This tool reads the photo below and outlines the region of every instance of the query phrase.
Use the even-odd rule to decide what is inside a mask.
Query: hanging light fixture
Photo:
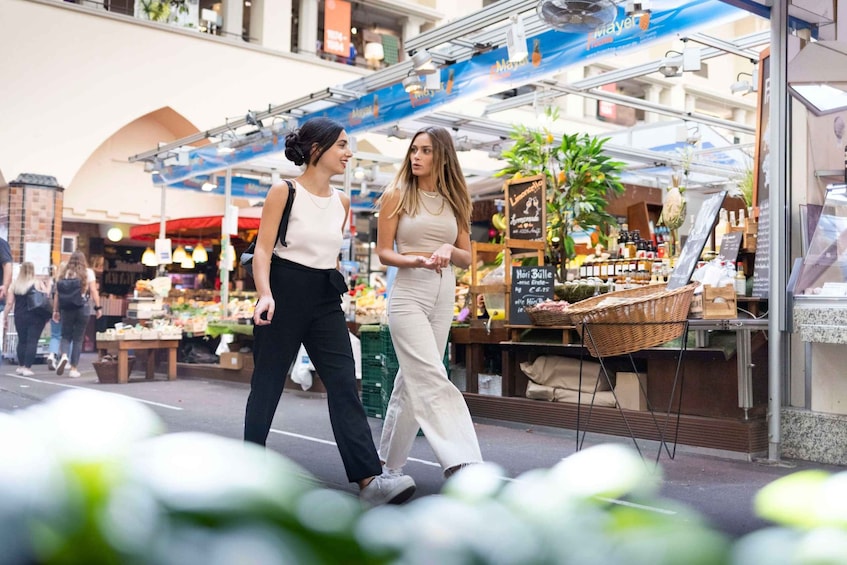
[[[199,242],[194,249],[192,253],[192,258],[195,263],[204,263],[208,261],[208,255],[206,250],[204,246]]]
[[[411,94],[419,92],[423,89],[423,86],[419,76],[414,73],[412,73],[402,81],[402,85],[407,93]]]
[[[423,75],[436,73],[437,69],[434,64],[430,53],[425,49],[413,53],[412,60],[415,71],[419,75],[423,74]]]
[[[141,259],[142,264],[146,266],[154,267],[158,267],[158,260],[156,254],[152,248],[147,247],[143,253]]]
[[[364,54],[364,58],[373,65],[376,65],[385,58],[383,43],[373,42],[369,42],[365,44]]]
[[[181,263],[186,259],[187,254],[182,244],[180,244],[174,251],[172,255],[172,261],[175,263]]]
[[[181,267],[185,269],[192,269],[195,267],[195,263],[191,255],[186,254],[184,258],[180,263]]]

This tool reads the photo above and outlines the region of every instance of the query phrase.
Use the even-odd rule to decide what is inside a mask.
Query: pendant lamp
[[[187,255],[185,249],[181,243],[174,251],[172,255],[172,261],[175,263],[182,263],[185,259]]]
[[[198,242],[194,249],[192,253],[192,258],[195,263],[204,263],[208,261],[208,256],[207,252],[202,244]]]
[[[154,267],[158,266],[158,262],[157,257],[153,249],[148,246],[143,253],[141,259],[142,264],[146,266]]]

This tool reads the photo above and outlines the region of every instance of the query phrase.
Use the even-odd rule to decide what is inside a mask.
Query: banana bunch
[[[678,186],[670,186],[668,190],[660,218],[660,223],[673,230],[681,227],[686,217],[686,213],[687,203]]]
[[[507,228],[507,222],[506,218],[503,213],[497,212],[492,216],[491,221],[492,225],[500,232],[505,232]]]

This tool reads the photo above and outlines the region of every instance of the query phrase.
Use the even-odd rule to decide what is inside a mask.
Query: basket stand
[[[671,325],[681,343],[676,351],[676,369],[666,409],[662,405],[658,413],[651,402],[643,383],[638,378],[639,392],[646,401],[646,405],[655,426],[656,438],[659,443],[655,461],[658,465],[663,449],[671,460],[675,457],[678,436],[684,378],[683,362],[688,340],[689,324],[687,319],[681,321],[637,322],[638,325],[651,324],[664,326],[660,331],[669,331],[667,327]],[[590,424],[596,393],[603,378],[613,394],[616,406],[626,429],[640,456],[644,457],[626,413],[627,411],[621,407],[610,372],[609,362],[611,358],[622,356],[614,351],[608,351],[595,341],[594,333],[615,332],[617,326],[626,326],[634,324],[625,322],[593,322],[583,321],[580,327],[581,345],[579,380],[579,390],[582,390],[583,366],[585,353],[589,353],[599,361],[601,377],[597,381],[589,405],[581,435],[582,392],[578,395],[576,421],[576,452],[582,448]],[[639,373],[632,355],[635,351],[630,351],[622,355],[628,358],[633,373]],[[668,443],[673,443],[672,449]]]

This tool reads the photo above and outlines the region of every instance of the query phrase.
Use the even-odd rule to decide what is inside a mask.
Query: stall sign
[[[531,325],[532,321],[526,312],[527,308],[549,299],[553,299],[554,294],[555,268],[551,266],[520,266],[512,268],[509,319],[509,325]]]
[[[546,178],[543,174],[507,181],[506,186],[507,237],[513,239],[538,241],[546,238]]]

